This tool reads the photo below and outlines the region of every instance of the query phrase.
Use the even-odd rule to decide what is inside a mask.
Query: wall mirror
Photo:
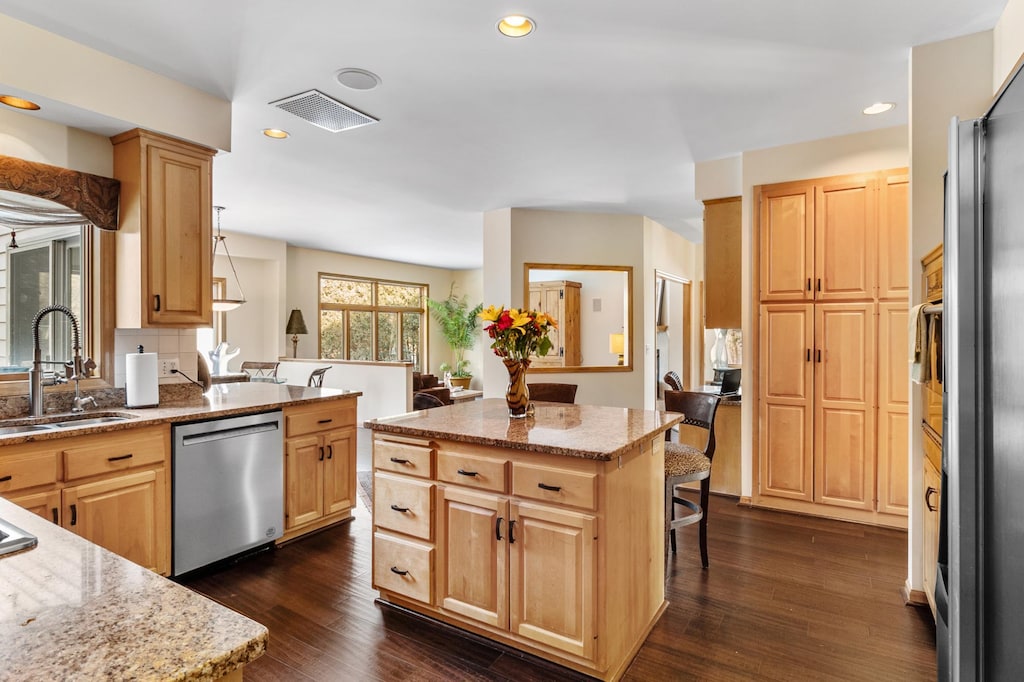
[[[0,380],[0,395],[23,395],[33,352],[31,324],[36,313],[45,306],[62,303],[73,311],[81,324],[82,356],[93,358],[106,380],[112,379],[114,294],[113,269],[99,267],[105,256],[109,260],[114,249],[113,232],[96,228],[96,222],[116,225],[117,181],[8,157],[0,159],[0,205]],[[41,321],[39,338],[44,362],[57,363],[71,359],[72,333],[70,322],[63,315],[48,315]],[[93,219],[75,209],[84,209]],[[44,365],[45,370],[58,368]],[[54,202],[42,195],[54,197]]]
[[[631,307],[633,292],[632,267],[525,263],[523,300],[528,307],[552,315],[558,322],[558,331],[550,336],[554,347],[547,356],[536,358],[531,362],[530,372],[552,372],[631,371],[633,354],[632,312]]]

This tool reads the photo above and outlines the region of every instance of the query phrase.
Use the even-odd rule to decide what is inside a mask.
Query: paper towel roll
[[[158,357],[156,353],[132,353],[126,355],[126,407],[148,407],[157,406],[159,401],[158,384]]]

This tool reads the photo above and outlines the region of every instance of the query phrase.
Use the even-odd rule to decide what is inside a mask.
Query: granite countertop
[[[266,627],[209,599],[118,556],[0,498],[0,518],[38,537],[38,547],[0,557],[0,638],[4,649],[0,675],[3,680],[132,679],[163,680],[216,680],[264,654],[269,634]]]
[[[47,440],[91,433],[118,431],[156,424],[195,421],[273,410],[292,404],[332,400],[341,397],[359,397],[363,392],[267,383],[234,383],[215,385],[205,393],[194,392],[192,397],[178,401],[162,402],[159,406],[150,408],[107,408],[86,410],[75,417],[87,417],[91,414],[99,415],[131,415],[130,419],[99,424],[16,434],[0,435],[0,446]],[[59,416],[47,414],[42,417],[3,419],[3,426],[59,421]]]
[[[641,442],[681,421],[684,416],[674,413],[585,405],[535,402],[535,415],[524,419],[510,419],[505,399],[487,399],[467,402],[365,422],[367,428],[380,432],[481,444],[521,450],[607,461],[625,453]]]

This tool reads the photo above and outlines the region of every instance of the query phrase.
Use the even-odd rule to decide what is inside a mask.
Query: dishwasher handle
[[[279,430],[279,426],[277,421],[247,426],[229,428],[203,433],[191,435],[187,435],[182,438],[182,446],[189,446],[246,436],[266,432]]]

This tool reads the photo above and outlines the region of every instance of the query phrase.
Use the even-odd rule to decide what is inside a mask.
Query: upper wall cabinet
[[[711,329],[737,329],[742,327],[742,288],[741,284],[742,270],[741,250],[742,246],[741,196],[704,201],[705,308],[705,327]]]
[[[905,263],[907,259],[907,181],[905,169],[764,186],[761,191],[759,213],[761,248],[760,275],[760,300],[765,301],[851,301],[901,299],[908,295]]]
[[[214,150],[146,131],[135,129],[112,138],[114,154],[114,176],[121,181],[121,207],[117,246],[117,326],[130,328],[167,326],[174,327],[203,327],[212,325],[212,198],[211,179]]]

